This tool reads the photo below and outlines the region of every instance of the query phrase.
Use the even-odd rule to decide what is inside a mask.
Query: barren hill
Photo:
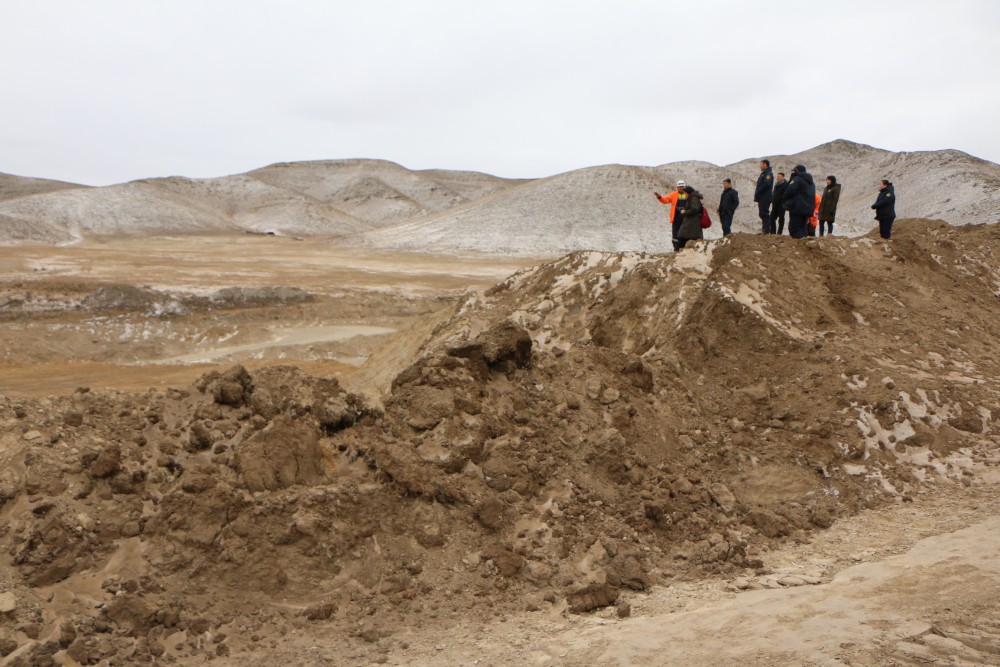
[[[73,233],[64,225],[58,222],[43,221],[33,217],[20,218],[17,214],[11,215],[0,211],[0,243],[14,243],[27,242],[57,244],[66,243],[75,239]],[[58,181],[18,176],[0,173],[0,208],[8,200],[78,188],[86,188],[84,186]]]
[[[506,179],[479,172],[444,170],[425,170],[414,172],[432,180],[458,193],[470,201],[480,198],[502,189],[515,185],[526,183],[533,179]]]
[[[0,216],[32,224],[43,224],[60,230],[72,238],[79,238],[85,234],[103,235],[114,234],[137,235],[175,233],[231,232],[236,229],[214,210],[194,208],[184,201],[147,183],[134,182],[101,188],[70,189],[18,198],[0,202]]]
[[[757,233],[761,229],[753,196],[760,157],[722,167],[699,161],[676,162],[651,168],[614,165],[578,170],[501,191],[487,198],[364,236],[366,241],[379,246],[415,249],[470,250],[516,254],[559,253],[572,249],[631,250],[662,253],[670,248],[666,211],[650,195],[655,190],[665,192],[681,179],[701,192],[713,213],[718,204],[724,178],[731,178],[742,199],[734,221],[734,231]],[[867,233],[873,226],[871,207],[881,177],[895,182],[900,203],[896,213],[901,217],[938,217],[956,225],[997,221],[1000,217],[1000,166],[957,151],[895,153],[839,139],[791,156],[768,156],[775,171],[789,172],[797,164],[805,164],[822,192],[827,174],[835,175],[842,186],[835,233],[852,236]],[[705,234],[708,239],[722,235],[715,215],[715,225]]]
[[[976,487],[985,470],[1000,463],[1000,363],[996,356],[1000,326],[1000,226],[903,219],[891,244],[870,237],[796,241],[743,234],[660,257],[637,253],[577,252],[518,274],[459,303],[397,377],[383,408],[369,405],[331,379],[313,378],[289,366],[208,374],[191,387],[141,393],[88,391],[42,399],[0,398],[0,573],[6,592],[0,647],[21,664],[41,664],[58,653],[83,664],[148,662],[168,655],[171,662],[263,665],[286,660],[295,636],[309,640],[292,661],[383,662],[410,649],[414,628],[447,633],[462,619],[494,628],[510,613],[587,613],[662,585],[708,574],[749,579],[766,575],[763,558],[781,543],[798,542],[865,507],[909,500],[931,488]],[[969,646],[988,657],[997,653],[989,631],[965,627]],[[821,582],[821,574],[773,585],[798,586]],[[995,614],[995,596],[983,595],[982,611]],[[627,176],[642,184],[649,175],[642,169]]]
[[[429,250],[471,250],[518,254],[559,254],[581,248],[620,250],[644,248],[654,252],[665,252],[671,249],[669,229],[665,235],[663,221],[667,209],[656,201],[652,192],[669,190],[664,180],[651,168],[610,165],[578,170],[502,190],[492,195],[442,213],[367,234],[365,240],[380,247],[417,248]]]
[[[812,175],[821,195],[827,175],[834,175],[842,186],[837,218],[836,232],[852,235],[866,232],[873,227],[870,205],[877,195],[877,185],[883,177],[894,183],[899,196],[897,211],[899,217],[939,218],[956,225],[990,223],[1000,221],[1000,166],[955,150],[896,153],[840,139],[795,154],[768,156],[775,172],[782,171],[787,175],[795,164],[804,164]],[[749,230],[758,231],[752,195],[759,170],[759,158],[742,161],[725,167],[742,175],[745,209],[736,218]]]
[[[278,233],[288,235],[319,236],[348,236],[370,228],[367,223],[308,195],[271,185],[252,176],[244,174],[213,179],[191,179],[183,178],[151,179],[143,183],[175,195],[192,208],[226,220],[236,229],[260,233]]]
[[[275,164],[249,173],[256,178],[289,190],[302,193],[347,212],[375,226],[380,227],[428,213],[444,210],[468,201],[468,197],[459,191],[466,191],[475,198],[506,185],[506,180],[482,174],[462,174],[455,172],[414,172],[390,161],[354,159]]]
[[[0,173],[0,201],[25,196],[75,188],[83,188],[87,186],[59,181],[18,176]]]
[[[760,231],[753,196],[758,157],[725,166],[689,160],[652,167],[611,165],[582,169],[537,180],[504,179],[481,173],[437,170],[413,171],[393,162],[361,159],[279,163],[244,174],[214,179],[159,178],[100,188],[74,188],[70,185],[8,177],[7,195],[0,195],[0,242],[38,241],[63,242],[88,234],[178,234],[266,232],[337,238],[338,243],[361,243],[413,251],[473,251],[519,255],[557,254],[578,249],[660,252],[670,250],[667,209],[655,201],[652,192],[670,190],[680,178],[702,192],[711,211],[718,205],[722,178],[731,177],[742,199],[734,223],[735,231]],[[788,172],[795,164],[804,163],[822,191],[826,175],[833,174],[843,186],[835,233],[852,236],[865,233],[873,227],[870,208],[879,178],[888,178],[896,184],[899,217],[939,218],[956,225],[996,221],[1000,215],[1000,166],[957,151],[894,153],[840,139],[790,156],[769,156],[776,171]],[[707,238],[721,235],[717,219]]]

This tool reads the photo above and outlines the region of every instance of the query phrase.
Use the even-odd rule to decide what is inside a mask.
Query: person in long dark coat
[[[895,202],[896,198],[893,184],[884,178],[880,183],[878,196],[875,202],[871,207],[875,212],[875,218],[879,223],[880,236],[884,239],[890,239],[892,226],[896,217],[895,208]]]
[[[754,202],[758,203],[758,212],[761,223],[761,227],[762,233],[766,233],[769,226],[770,213],[769,211],[773,196],[773,175],[769,160],[765,159],[760,161],[760,168],[761,172],[757,180],[754,195]]]
[[[784,196],[784,208],[789,214],[789,233],[794,238],[806,238],[808,231],[808,218],[813,214],[816,205],[815,196],[816,189],[812,176],[807,173],[805,166],[800,164],[795,166],[792,170],[792,176]]]
[[[824,236],[824,228],[826,225],[831,236],[833,235],[833,226],[835,219],[837,207],[841,191],[841,184],[837,183],[836,177],[831,175],[826,178],[826,186],[823,192],[818,214],[819,224],[819,235]]]
[[[772,202],[767,233],[775,233],[780,235],[784,232],[785,221],[784,196],[788,183],[783,172],[777,172],[775,180]]]
[[[684,211],[683,220],[678,232],[678,238],[680,245],[679,249],[683,249],[689,240],[700,239],[704,238],[701,220],[703,205],[703,196],[691,186],[686,186],[685,191],[687,195],[687,205]]]

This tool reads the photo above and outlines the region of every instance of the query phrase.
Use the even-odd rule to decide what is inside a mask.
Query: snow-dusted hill
[[[367,242],[381,247],[487,251],[511,254],[558,254],[578,249],[670,251],[671,247],[669,229],[664,223],[669,210],[654,198],[653,191],[667,191],[662,175],[652,168],[609,165],[578,170],[508,188],[476,201],[441,213],[367,234],[363,237]]]
[[[62,243],[88,235],[136,235],[258,232],[336,238],[340,242],[416,251],[470,251],[524,255],[557,254],[579,249],[661,252],[670,250],[667,209],[653,198],[653,191],[669,192],[679,178],[701,191],[711,212],[717,208],[724,178],[731,178],[742,199],[733,224],[736,232],[760,231],[753,195],[760,157],[768,157],[775,171],[789,172],[795,164],[805,164],[821,192],[827,175],[835,175],[842,186],[836,232],[848,235],[864,234],[874,227],[870,205],[876,197],[878,180],[886,177],[896,185],[898,217],[940,218],[953,225],[996,222],[1000,217],[1000,166],[958,151],[892,152],[838,139],[793,155],[756,156],[724,167],[698,161],[674,162],[653,167],[610,165],[586,168],[536,180],[505,179],[477,172],[437,170],[414,171],[385,160],[350,159],[275,164],[243,174],[212,179],[160,178],[98,188],[0,174],[0,243]],[[717,216],[708,238],[720,235]]]
[[[0,201],[15,198],[73,188],[83,188],[87,186],[53,180],[23,177],[4,173],[0,173]]]

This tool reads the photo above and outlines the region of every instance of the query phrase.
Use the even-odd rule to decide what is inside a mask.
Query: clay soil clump
[[[911,500],[933,485],[976,485],[980,470],[997,463],[1000,367],[996,361],[1000,238],[995,227],[953,228],[930,221],[900,221],[900,236],[889,245],[873,238],[796,241],[755,236],[695,245],[676,256],[579,252],[520,273],[455,305],[397,376],[383,402],[348,391],[337,381],[283,365],[250,370],[241,365],[207,373],[190,387],[134,392],[86,389],[47,398],[0,397],[0,544],[3,548],[0,647],[11,665],[50,664],[58,656],[82,664],[199,663],[209,659],[264,665],[288,633],[324,630],[360,660],[385,658],[408,628],[470,616],[488,623],[514,613],[588,614],[609,608],[621,618],[652,588],[712,577],[765,576],[765,555],[785,543],[798,543],[865,508]]]

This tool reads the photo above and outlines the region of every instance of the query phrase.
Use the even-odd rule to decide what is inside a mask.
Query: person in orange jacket
[[[810,236],[816,236],[816,232],[819,220],[819,213],[822,197],[820,194],[815,194],[815,206],[813,214],[808,220],[807,235]]]
[[[669,216],[672,232],[672,240],[673,248],[675,252],[679,250],[681,246],[678,236],[678,232],[684,216],[688,196],[685,190],[686,184],[683,180],[677,182],[676,190],[665,195],[654,192],[655,197],[663,204],[668,204],[671,206]]]

